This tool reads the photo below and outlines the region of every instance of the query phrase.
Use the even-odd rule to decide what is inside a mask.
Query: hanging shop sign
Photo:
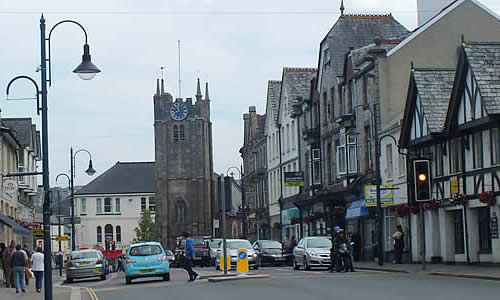
[[[393,189],[392,185],[380,185],[380,197],[381,205],[382,207],[386,207],[393,206]],[[377,205],[376,185],[365,185],[365,193],[366,207],[376,207]]]

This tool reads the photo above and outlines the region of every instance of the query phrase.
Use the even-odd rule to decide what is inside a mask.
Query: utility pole
[[[228,195],[225,195],[223,200],[221,202],[221,206],[222,210],[221,215],[222,231],[223,245],[223,255],[222,259],[224,268],[223,269],[225,275],[227,275],[227,254],[226,233],[226,196]]]
[[[373,105],[373,115],[372,115],[374,126],[375,143],[376,173],[376,197],[377,205],[376,209],[377,215],[377,220],[378,246],[378,265],[383,267],[384,261],[384,246],[383,229],[384,231],[383,222],[383,211],[381,205],[380,186],[381,182],[380,159],[380,144],[378,128],[377,115],[377,110],[375,102]]]

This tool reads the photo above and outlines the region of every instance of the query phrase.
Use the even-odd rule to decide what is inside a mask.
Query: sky
[[[3,1],[0,5],[0,105],[2,117],[31,117],[40,129],[40,117],[36,115],[35,100],[14,101],[5,99],[6,84],[17,75],[28,75],[40,82],[40,73],[35,72],[40,63],[40,35],[39,22],[42,11],[45,16],[48,30],[59,21],[69,19],[80,22],[87,30],[92,60],[102,71],[91,81],[80,80],[72,71],[81,61],[84,40],[82,31],[73,24],[63,24],[55,29],[51,38],[52,70],[52,86],[48,89],[50,177],[51,185],[66,186],[66,181],[55,182],[56,174],[69,172],[69,148],[86,149],[92,153],[96,175],[89,177],[84,173],[89,159],[83,151],[76,158],[76,185],[84,185],[119,161],[154,161],[153,103],[156,81],[161,75],[160,67],[165,67],[166,89],[175,97],[179,95],[178,82],[178,54],[177,41],[181,40],[181,97],[195,97],[196,78],[209,83],[213,129],[214,172],[225,173],[228,167],[241,165],[241,158],[238,152],[243,142],[243,113],[248,111],[248,106],[257,106],[257,113],[264,113],[268,80],[280,80],[282,67],[316,67],[319,43],[338,18],[340,0],[255,0],[251,1],[207,0],[117,0],[57,1],[45,0]],[[344,0],[345,13],[392,13],[397,20],[412,31],[416,26],[417,0]],[[34,96],[34,87],[27,81],[18,81],[11,88],[10,97],[14,98]],[[498,14],[500,7],[496,0],[480,0]]]

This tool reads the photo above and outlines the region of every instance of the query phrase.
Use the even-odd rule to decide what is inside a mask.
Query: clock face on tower
[[[178,103],[174,103],[170,106],[169,113],[172,120],[180,121],[186,119],[189,113],[189,109],[187,105],[184,103],[180,103],[176,102]]]

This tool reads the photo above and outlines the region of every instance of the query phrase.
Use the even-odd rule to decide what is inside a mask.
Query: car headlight
[[[258,256],[256,255],[258,254],[254,253],[250,255],[251,257],[255,258]]]
[[[316,253],[311,250],[308,250],[305,252],[311,256],[316,256]]]

